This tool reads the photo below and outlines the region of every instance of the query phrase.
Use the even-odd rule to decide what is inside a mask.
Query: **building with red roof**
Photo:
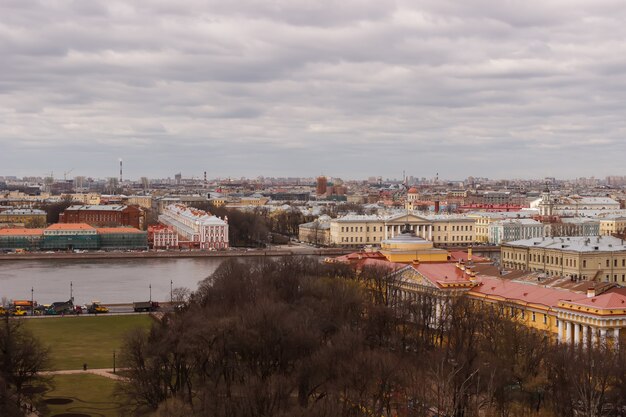
[[[609,341],[613,344],[619,344],[621,328],[626,327],[626,288],[619,287],[613,283],[597,283],[560,277],[552,277],[540,272],[502,270],[484,262],[475,262],[470,254],[462,255],[455,253],[455,262],[391,262],[380,252],[360,252],[338,257],[334,261],[347,263],[360,270],[369,265],[375,265],[382,268],[386,266],[390,275],[388,292],[394,303],[401,301],[413,302],[425,294],[435,297],[433,317],[441,317],[451,297],[467,297],[489,305],[498,304],[500,308],[530,327],[547,332],[555,341],[587,345],[601,341]]]

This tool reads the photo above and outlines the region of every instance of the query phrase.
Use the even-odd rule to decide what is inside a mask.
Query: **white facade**
[[[503,220],[494,222],[488,225],[489,241],[490,244],[499,245],[504,242],[533,238],[538,237],[543,237],[544,233],[544,227],[542,223],[531,219],[515,219],[513,220]]]
[[[547,189],[542,195],[541,200],[537,200],[531,203],[532,208],[534,204],[539,208],[541,216],[584,216],[599,212],[615,210],[620,210],[620,203],[613,199],[608,197],[585,197],[574,195],[565,197],[563,196],[553,197]]]
[[[163,248],[167,249],[172,248],[176,248],[179,246],[179,242],[178,235],[175,229],[171,226],[159,226],[159,228],[152,229],[152,240],[153,248],[157,249],[159,248]]]
[[[174,228],[180,237],[194,246],[197,246],[201,249],[225,249],[229,247],[227,217],[223,220],[204,211],[188,207],[182,204],[171,204],[164,208],[163,214],[159,215],[159,222]]]

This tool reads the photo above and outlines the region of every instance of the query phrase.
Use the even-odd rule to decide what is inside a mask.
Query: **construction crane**
[[[67,181],[67,175],[71,173],[74,169],[75,168],[71,168],[70,170],[64,172],[64,180]]]

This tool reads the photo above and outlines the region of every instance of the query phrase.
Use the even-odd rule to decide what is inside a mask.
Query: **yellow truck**
[[[27,314],[27,310],[19,306],[16,306],[12,311],[12,315],[15,316],[26,316]]]
[[[87,310],[89,314],[97,314],[108,313],[109,309],[101,304],[100,301],[92,301],[92,305],[88,306]]]

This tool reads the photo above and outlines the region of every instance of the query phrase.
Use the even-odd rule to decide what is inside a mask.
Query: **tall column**
[[[574,329],[574,344],[579,344],[580,340],[580,325],[577,323],[573,323]]]
[[[607,330],[603,328],[601,329],[600,330],[600,343],[604,344],[605,343],[607,342]]]
[[[588,337],[589,336],[588,333],[589,326],[587,325],[583,325],[583,329],[582,333],[583,341],[582,341],[584,349],[585,348],[587,348],[589,344]]]
[[[617,348],[619,347],[620,329],[621,328],[614,328],[613,331],[614,343],[614,347]]]
[[[591,334],[591,347],[593,347],[597,346],[598,340],[597,328],[590,326]]]
[[[564,341],[564,321],[560,320],[559,321],[557,325],[557,339],[559,344],[562,344]]]
[[[568,321],[564,323],[566,324],[565,329],[566,342],[567,344],[571,344],[572,340],[571,335],[571,331],[572,323]]]
[[[432,241],[432,235],[433,229],[433,225],[429,225],[428,227],[429,235],[428,240]]]

